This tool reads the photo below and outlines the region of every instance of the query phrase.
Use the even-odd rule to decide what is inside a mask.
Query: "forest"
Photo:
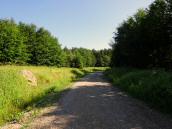
[[[27,24],[20,22],[18,24],[12,19],[1,19],[0,22],[0,64],[4,65],[5,64],[29,65],[34,65],[38,66],[42,65],[46,66],[69,67],[81,68],[86,67],[102,67],[109,66],[111,61],[111,49],[95,50],[91,50],[84,48],[76,48],[68,49],[67,47],[63,48],[56,37],[52,35],[49,31],[43,28],[38,28],[36,25],[32,24]]]
[[[148,8],[144,9],[139,9],[135,14],[124,21],[120,25],[114,33],[113,39],[114,39],[113,47],[112,66],[124,67],[145,68],[159,68],[172,69],[172,14],[172,1],[170,0],[155,0]]]
[[[113,50],[111,63],[112,69],[106,74],[110,78],[114,85],[118,86],[132,96],[142,100],[150,105],[155,108],[164,112],[172,114],[172,87],[171,82],[172,76],[171,72],[172,68],[172,0],[155,0],[148,8],[144,9],[139,9],[134,15],[123,21],[114,33],[113,37],[114,41],[112,45]]]

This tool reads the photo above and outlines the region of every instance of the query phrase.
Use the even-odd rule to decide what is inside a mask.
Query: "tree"
[[[0,62],[4,64],[8,63],[12,63],[23,64],[27,62],[28,58],[28,54],[26,52],[26,47],[24,43],[24,39],[18,28],[16,24],[13,20],[0,20]]]
[[[54,65],[59,66],[60,64],[61,59],[60,56],[62,51],[61,48],[60,44],[59,44],[57,39],[52,36],[51,35],[48,31],[43,28],[41,28],[37,31],[36,36],[36,45],[34,46],[35,48],[34,47],[35,56],[33,60],[34,60],[36,65],[52,65],[50,66]]]
[[[143,10],[139,10],[136,14],[131,17],[130,17],[120,25],[117,29],[117,31],[114,36],[115,43],[113,45],[113,54],[111,64],[114,66],[121,66],[134,67],[141,68],[160,67],[167,68],[172,62],[171,50],[172,46],[171,41],[172,36],[171,31],[172,33],[171,22],[172,13],[171,6],[171,1],[167,0],[155,0],[149,7],[148,9]]]
[[[20,22],[18,26],[19,29],[21,34],[22,34],[24,38],[23,37],[24,41],[23,39],[25,46],[26,44],[27,53],[29,56],[29,58],[28,63],[31,64],[35,64],[36,61],[34,59],[36,55],[35,54],[36,49],[35,51],[36,43],[36,34],[37,28],[34,24],[30,24],[30,25]]]

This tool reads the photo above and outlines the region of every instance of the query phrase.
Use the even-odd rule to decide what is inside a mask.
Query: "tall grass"
[[[38,102],[43,98],[45,98],[47,94],[54,92],[57,94],[59,94],[63,91],[68,88],[70,83],[75,80],[81,77],[87,73],[90,72],[97,70],[103,70],[106,68],[86,68],[82,69],[68,68],[43,67],[23,66],[0,66],[0,124],[4,124],[3,123],[8,121],[15,120],[19,113],[24,110]],[[25,79],[20,73],[21,70],[31,70],[36,77],[38,82],[38,86],[30,86]]]
[[[112,69],[107,71],[106,74],[111,80],[115,86],[117,86],[126,91],[131,95],[144,101],[150,105],[164,112],[167,112],[172,114],[172,73],[170,72],[166,72],[163,70],[143,70],[124,68],[114,68]]]

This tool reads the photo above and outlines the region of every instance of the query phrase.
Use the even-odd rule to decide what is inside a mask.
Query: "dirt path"
[[[128,96],[122,92],[117,88],[113,88],[109,83],[102,78],[102,72],[98,72],[86,76],[78,82],[74,84],[73,88],[63,96],[59,103],[54,106],[50,108],[40,117],[35,119],[33,123],[27,128],[32,129],[172,129],[172,120],[157,112],[151,109],[146,106],[141,102]]]

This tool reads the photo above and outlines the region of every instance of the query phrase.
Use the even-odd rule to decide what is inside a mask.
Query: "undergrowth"
[[[153,107],[163,112],[172,114],[172,74],[171,72],[167,72],[163,70],[142,70],[127,68],[113,68],[105,72],[107,76],[111,81],[112,81],[115,86],[117,86],[126,91],[131,95],[144,101],[152,107]]]

